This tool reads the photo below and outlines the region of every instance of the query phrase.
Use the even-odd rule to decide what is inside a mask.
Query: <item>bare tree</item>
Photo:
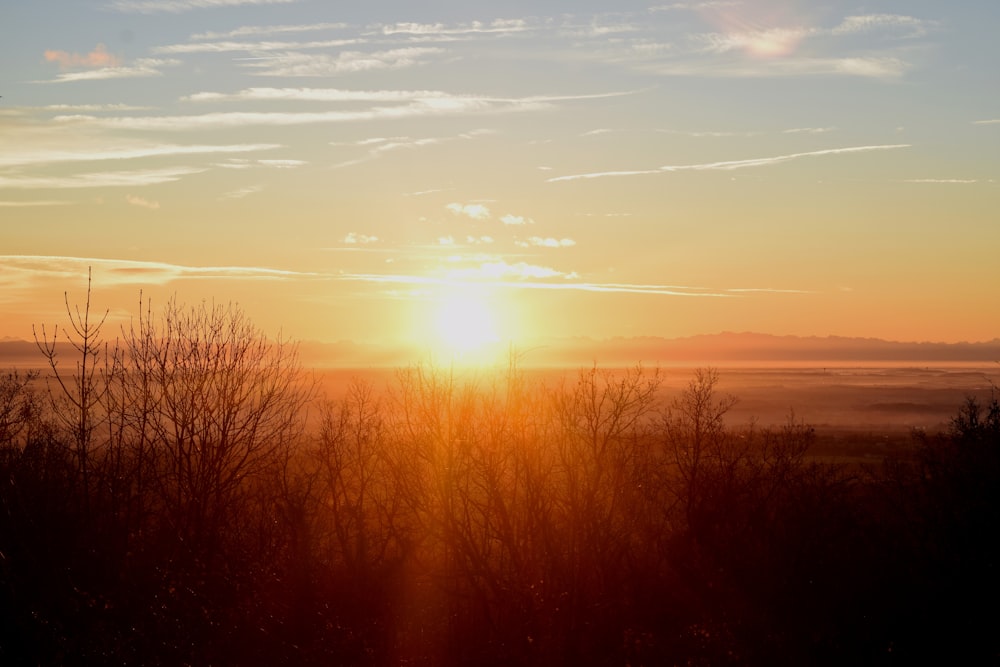
[[[119,435],[132,443],[135,453],[156,468],[151,480],[159,504],[160,516],[183,543],[198,549],[215,547],[228,522],[236,519],[244,481],[277,460],[275,455],[292,444],[301,432],[304,412],[312,395],[312,388],[300,370],[294,346],[268,339],[251,324],[240,308],[204,303],[188,308],[170,300],[157,321],[148,312],[123,333],[124,341],[118,364],[122,367],[112,391]]]
[[[107,361],[107,349],[101,338],[101,331],[108,314],[107,310],[95,321],[91,316],[92,276],[89,268],[84,308],[70,306],[68,292],[64,293],[65,309],[70,328],[54,326],[50,338],[43,323],[40,335],[33,326],[34,339],[52,372],[58,392],[49,387],[49,396],[56,415],[69,432],[83,489],[84,513],[88,515],[91,487],[91,457],[94,446],[94,434],[104,416],[100,408],[109,378],[99,371],[102,360]],[[74,372],[68,374],[59,368],[59,330],[78,355]]]

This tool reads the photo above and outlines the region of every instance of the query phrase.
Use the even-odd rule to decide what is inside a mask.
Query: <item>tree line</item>
[[[91,310],[89,288],[85,305],[67,309],[67,326],[35,332],[46,374],[12,371],[0,375],[0,618],[0,663],[29,665],[638,665],[911,664],[917,662],[997,662],[997,564],[992,537],[1000,505],[1000,405],[967,400],[945,434],[915,435],[911,449],[868,468],[810,458],[815,431],[792,416],[779,428],[726,422],[735,398],[718,391],[718,372],[700,369],[680,395],[664,404],[661,370],[584,368],[556,383],[529,380],[512,357],[507,368],[471,375],[421,364],[400,369],[385,390],[358,380],[336,401],[323,397],[297,359],[294,345],[265,337],[234,305],[168,303],[159,314],[143,304],[133,321],[111,336]]]

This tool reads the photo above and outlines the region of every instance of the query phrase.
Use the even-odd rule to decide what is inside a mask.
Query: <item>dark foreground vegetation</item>
[[[734,399],[718,393],[716,372],[702,370],[674,402],[661,406],[659,371],[585,369],[563,383],[528,382],[515,367],[475,379],[420,365],[402,370],[384,392],[359,382],[334,403],[316,397],[291,348],[261,336],[237,309],[169,304],[161,315],[143,312],[131,327],[106,337],[84,306],[58,334],[76,343],[73,357],[62,357],[52,330],[37,332],[50,380],[11,371],[0,382],[0,665],[764,665],[995,664],[1000,659],[996,531],[1000,517],[1000,406],[967,401],[945,434],[915,437],[911,449],[870,468],[816,461],[808,455],[814,431],[793,419],[776,430],[724,422]]]

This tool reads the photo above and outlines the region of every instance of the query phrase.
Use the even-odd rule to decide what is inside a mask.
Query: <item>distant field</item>
[[[817,450],[834,453],[853,452],[861,448],[870,456],[878,455],[884,442],[884,448],[903,446],[911,441],[911,433],[916,430],[932,433],[944,430],[967,396],[975,396],[985,403],[990,399],[992,387],[1000,382],[1000,368],[968,365],[933,366],[811,367],[800,365],[796,367],[771,368],[762,366],[718,369],[720,376],[719,391],[735,395],[739,399],[726,420],[731,425],[747,424],[754,419],[761,427],[784,424],[793,410],[796,419],[815,427],[818,437]],[[368,382],[379,392],[391,389],[397,382],[398,368],[310,369],[323,396],[333,400],[340,399],[353,379]],[[666,406],[688,384],[694,372],[694,367],[660,368],[663,379],[661,405]],[[553,388],[574,382],[579,368],[522,370],[528,381]],[[481,387],[492,383],[495,371],[485,370],[454,371],[457,381],[474,381]],[[37,364],[37,357],[29,364],[20,364],[21,372]]]
[[[973,395],[985,400],[989,398],[992,384],[1000,381],[998,368],[949,367],[720,368],[719,390],[736,395],[739,400],[730,413],[730,424],[745,423],[755,418],[761,426],[785,423],[791,410],[797,419],[812,425],[821,433],[836,434],[850,433],[907,434],[915,428],[932,432],[944,428],[967,396]],[[378,389],[389,388],[395,380],[396,369],[323,369],[314,371],[322,389],[332,398],[340,396],[352,378],[364,379]],[[663,379],[663,405],[667,404],[692,378],[693,368],[661,369]],[[563,381],[572,382],[578,369],[528,369],[523,372],[532,381],[554,387]],[[475,379],[481,384],[489,383],[489,373],[456,372],[458,378]]]

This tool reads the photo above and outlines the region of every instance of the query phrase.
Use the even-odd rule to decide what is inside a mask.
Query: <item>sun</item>
[[[493,312],[486,294],[461,292],[444,295],[440,298],[434,317],[435,334],[442,352],[453,358],[466,359],[482,355],[500,341]]]

